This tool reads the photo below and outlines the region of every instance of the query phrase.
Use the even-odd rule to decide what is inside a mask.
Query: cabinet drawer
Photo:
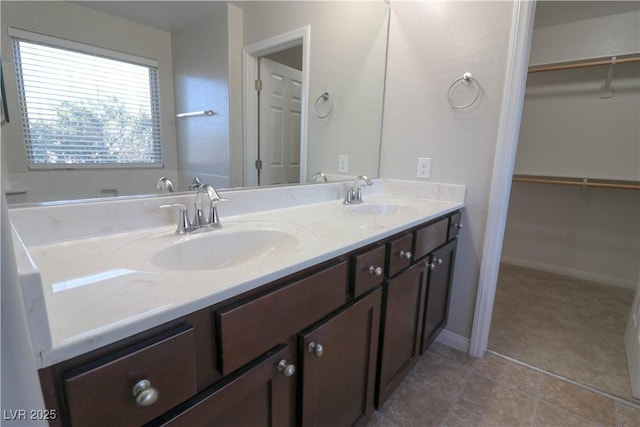
[[[278,367],[279,362],[285,357],[285,351],[280,347],[261,357],[254,363],[240,370],[232,376],[227,378],[217,385],[204,391],[167,414],[151,423],[147,427],[157,427],[161,426],[182,427],[204,426],[213,427],[244,426],[285,426],[288,416],[286,412],[287,402],[287,391],[286,382],[294,381],[295,377],[286,377]]]
[[[385,247],[381,246],[353,257],[352,277],[353,283],[353,297],[356,298],[372,288],[381,284],[384,278]]]
[[[388,262],[387,273],[389,277],[393,276],[403,269],[411,265],[412,255],[413,234],[409,234],[396,239],[388,243]]]
[[[284,342],[296,333],[325,316],[345,303],[347,291],[347,262],[342,262],[261,297],[256,298],[240,305],[218,311],[216,315],[217,331],[219,342],[219,367],[222,374],[226,375],[239,368],[280,343]]]
[[[450,240],[457,236],[459,232],[462,227],[461,212],[457,212],[450,217],[448,239]]]
[[[416,236],[415,259],[420,259],[438,247],[446,243],[449,224],[449,217],[442,219],[416,231]]]
[[[69,410],[69,418],[73,426],[131,426],[140,425],[151,420],[192,396],[196,394],[195,348],[193,327],[186,325],[176,330],[172,331],[82,366],[64,374],[64,382]],[[151,387],[158,392],[158,400],[148,406],[142,406],[136,403],[136,398],[133,393],[134,386],[144,379],[148,380]]]

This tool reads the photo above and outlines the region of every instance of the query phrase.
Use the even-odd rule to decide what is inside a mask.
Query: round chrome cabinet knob
[[[369,267],[368,272],[376,276],[381,276],[383,273],[383,269],[380,267],[374,267],[373,265]]]
[[[463,224],[462,223],[458,223],[454,225],[455,228],[459,230],[463,228]]]
[[[406,252],[402,250],[401,250],[399,255],[401,256],[399,257],[406,258],[408,260],[410,260],[412,257],[412,253],[410,252]]]
[[[311,341],[308,346],[308,351],[313,353],[315,356],[319,358],[323,356],[324,352],[324,348],[321,344]]]
[[[136,404],[140,406],[150,406],[154,404],[159,398],[159,394],[158,390],[151,386],[150,380],[143,379],[135,384],[132,390],[132,394],[134,395],[136,400]]]
[[[284,359],[282,359],[278,364],[278,370],[283,373],[284,376],[288,377],[293,376],[296,370],[295,365],[291,364],[287,364],[289,363]]]

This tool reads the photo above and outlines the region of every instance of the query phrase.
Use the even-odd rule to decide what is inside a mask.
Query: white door
[[[265,58],[259,58],[259,73],[262,84],[259,99],[259,160],[261,160],[262,168],[259,173],[259,185],[282,184],[300,182],[300,145],[302,72],[293,68],[278,63]]]
[[[640,399],[640,278],[636,289],[634,301],[625,334],[625,344],[632,391],[632,395],[636,398]]]

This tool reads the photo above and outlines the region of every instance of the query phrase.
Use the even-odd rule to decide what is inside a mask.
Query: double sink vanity
[[[465,194],[465,186],[381,179],[361,190],[362,203],[344,204],[345,187],[340,183],[223,192],[230,201],[218,205],[221,228],[209,231],[176,234],[177,210],[160,208],[165,205],[193,205],[193,193],[16,208],[10,210],[21,285],[46,406],[58,415],[51,425],[95,426],[154,425],[273,425],[366,425],[376,408],[384,403],[446,324],[458,234]]]

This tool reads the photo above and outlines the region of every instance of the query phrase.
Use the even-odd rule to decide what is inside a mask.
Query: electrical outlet
[[[347,155],[339,155],[338,158],[338,169],[339,173],[348,173],[348,166],[349,160]]]
[[[429,158],[418,158],[417,166],[417,170],[416,177],[419,178],[430,178],[431,160],[433,159]]]

